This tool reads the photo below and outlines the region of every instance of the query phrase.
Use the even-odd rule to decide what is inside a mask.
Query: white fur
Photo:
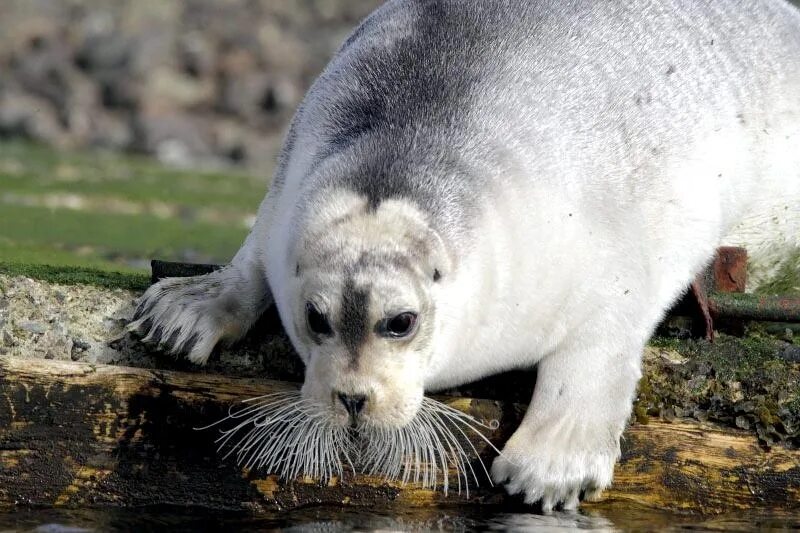
[[[203,363],[217,340],[240,337],[267,304],[265,274],[287,332],[307,366],[304,394],[336,409],[335,391],[364,392],[370,399],[365,417],[376,425],[402,426],[413,417],[425,391],[442,389],[510,369],[538,366],[538,383],[526,417],[493,466],[493,478],[546,509],[576,507],[581,491],[594,496],[609,484],[640,373],[641,350],[665,311],[723,242],[747,246],[762,281],[800,250],[800,38],[776,51],[751,46],[702,62],[715,40],[725,44],[745,12],[753,18],[744,27],[767,39],[776,11],[788,20],[785,31],[800,31],[800,17],[781,2],[726,4],[652,0],[613,4],[496,4],[514,15],[504,20],[512,46],[498,47],[485,62],[479,104],[453,110],[460,124],[417,130],[409,152],[423,154],[412,163],[444,182],[447,171],[424,146],[427,139],[439,150],[457,153],[473,171],[486,174],[468,239],[454,228],[435,228],[434,215],[421,209],[413,198],[386,200],[371,211],[366,198],[346,189],[322,189],[325,176],[356,174],[364,157],[395,146],[343,148],[312,172],[337,99],[371,89],[359,77],[374,48],[397,49],[396,31],[411,39],[420,3],[397,0],[372,17],[360,45],[344,49],[309,94],[293,126],[293,147],[284,154],[279,180],[264,201],[252,233],[227,269],[190,282],[166,280],[143,295],[143,315],[133,326],[162,327],[162,339],[178,331],[176,350],[195,333],[200,339],[188,357]],[[415,306],[426,329],[407,345],[369,337],[354,368],[339,337],[314,345],[303,317],[305,301],[316,298],[333,315],[347,279],[369,292],[371,324],[398,306]],[[386,251],[419,255],[416,266],[403,274],[377,266],[348,273],[363,252]],[[533,33],[517,23],[530,10],[542,9],[551,18]],[[690,27],[697,16],[711,23],[682,42],[672,34]],[[477,0],[462,2],[478,17],[492,18]],[[659,32],[663,12],[675,13],[668,31]],[[440,282],[430,281],[433,268],[445,272]],[[640,71],[643,52],[655,63]],[[579,22],[565,14],[586,9]],[[443,186],[441,197],[456,203]]]

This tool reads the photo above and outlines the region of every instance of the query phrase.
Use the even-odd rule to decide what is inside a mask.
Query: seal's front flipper
[[[208,274],[185,278],[167,278],[151,286],[139,300],[136,312],[127,329],[143,335],[143,342],[161,346],[171,353],[185,356],[194,363],[204,364],[214,348],[220,341],[233,342],[245,335],[251,326],[273,301],[263,270],[251,264],[234,263],[222,269]]]
[[[520,426],[506,444],[501,455],[495,459],[491,475],[496,483],[505,485],[510,494],[521,494],[529,505],[540,502],[544,513],[559,507],[565,510],[577,509],[580,499],[595,499],[612,481],[614,466],[620,454],[619,440],[629,416],[636,385],[640,376],[640,361],[643,344],[625,346],[607,330],[604,338],[586,335],[572,339],[568,346],[542,360],[539,364],[537,382],[531,404]]]

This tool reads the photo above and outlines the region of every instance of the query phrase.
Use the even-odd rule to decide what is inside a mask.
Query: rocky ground
[[[380,2],[376,0],[281,0],[188,0],[184,2],[162,2],[158,0],[6,0],[0,5],[0,137],[22,137],[61,147],[99,147],[148,153],[170,163],[192,166],[234,162],[261,168],[271,167],[282,131],[305,91],[352,28]]]
[[[133,314],[136,300],[141,291],[81,284],[68,285],[35,280],[28,277],[0,274],[0,355],[9,355],[22,358],[38,358],[104,364],[115,364],[135,367],[201,371],[239,376],[270,377],[280,379],[297,379],[302,376],[300,359],[288,356],[292,353],[289,341],[267,316],[264,322],[272,322],[273,326],[253,328],[261,332],[232,347],[218,350],[203,369],[143,345],[125,329]]]

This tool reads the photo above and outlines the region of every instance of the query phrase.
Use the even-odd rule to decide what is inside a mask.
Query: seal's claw
[[[251,288],[241,283],[242,279],[235,271],[224,269],[205,275],[186,278],[167,278],[151,286],[140,298],[134,316],[127,329],[140,335],[143,343],[157,346],[164,351],[177,356],[184,356],[195,363],[204,364],[217,344],[222,340],[232,341],[241,337],[260,313],[265,298],[262,294],[255,305],[249,292],[241,294]]]
[[[528,433],[527,428],[520,428],[523,436],[515,435],[510,439],[501,455],[496,458],[492,466],[492,478],[495,483],[504,485],[509,494],[523,494],[526,505],[540,503],[542,512],[548,514],[559,508],[569,512],[579,507],[581,493],[597,498],[603,488],[610,484],[617,455],[616,450],[606,450],[588,451],[570,450],[570,443],[546,442],[540,438],[532,437],[536,432]],[[550,439],[558,436],[551,434]]]

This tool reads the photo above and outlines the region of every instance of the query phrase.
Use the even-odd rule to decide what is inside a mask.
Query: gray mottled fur
[[[566,160],[592,161],[595,172],[581,176],[587,182],[583,194],[597,195],[600,202],[625,198],[620,172],[641,173],[692,143],[697,112],[719,111],[721,121],[758,120],[758,105],[784,89],[777,76],[800,76],[797,52],[800,48],[799,15],[787,3],[752,0],[638,0],[633,2],[439,0],[395,0],[387,3],[354,31],[317,82],[325,91],[311,90],[296,119],[304,130],[316,132],[320,142],[303,185],[310,197],[344,186],[369,197],[372,205],[391,197],[410,198],[434,217],[437,229],[457,242],[467,242],[483,195],[493,187],[514,187],[498,169],[515,163],[506,159],[510,146],[533,146],[537,151],[539,172],[525,173],[524,180],[557,179]],[[463,110],[484,107],[483,114],[496,113],[495,123],[474,124]],[[360,168],[339,173],[336,154],[360,161]],[[283,158],[289,160],[295,142],[289,142]],[[283,177],[279,171],[274,185],[280,187]],[[512,58],[526,54],[524,63]]]

